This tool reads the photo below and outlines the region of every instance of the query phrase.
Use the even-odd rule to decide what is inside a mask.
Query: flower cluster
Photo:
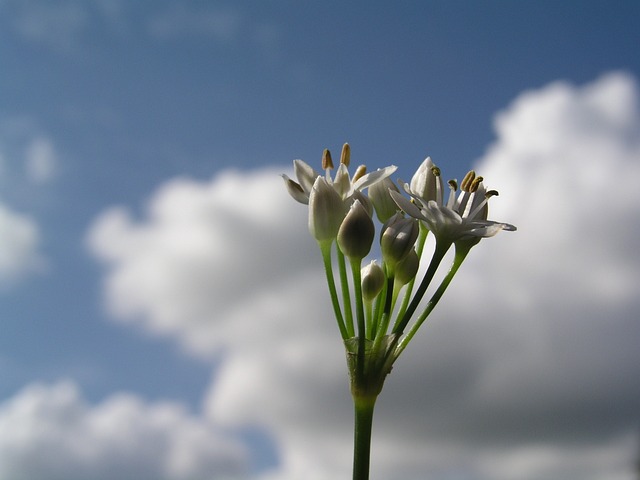
[[[400,189],[389,179],[397,167],[390,166],[368,173],[365,166],[359,166],[351,177],[349,173],[350,149],[346,143],[342,150],[340,164],[332,178],[331,172],[334,168],[330,152],[325,150],[322,159],[323,175],[301,160],[294,160],[295,181],[283,174],[287,190],[294,199],[309,206],[309,230],[318,243],[322,254],[334,312],[346,348],[353,398],[377,397],[393,364],[437,303],[470,250],[484,237],[490,237],[502,230],[516,230],[512,225],[488,220],[488,201],[498,192],[485,189],[482,178],[470,171],[459,184],[454,179],[448,182],[449,191],[445,198],[445,189],[439,170],[428,157],[420,166],[409,183],[399,182]],[[443,259],[453,245],[455,251],[450,268],[429,300],[424,303],[423,298]],[[379,246],[382,261],[373,260],[363,265],[363,260],[370,254],[376,235],[375,216],[380,223]],[[425,244],[429,233],[436,239],[431,259],[424,258]],[[424,262],[423,275],[418,283],[416,277]],[[338,265],[339,273],[334,275],[334,262]],[[341,296],[335,286],[339,278]]]

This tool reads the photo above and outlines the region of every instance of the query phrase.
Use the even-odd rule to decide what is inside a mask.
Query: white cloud
[[[14,184],[21,182],[24,174],[28,181],[37,184],[47,183],[55,177],[59,166],[58,153],[55,144],[50,135],[42,131],[37,121],[27,116],[0,117],[0,158],[2,170],[0,172]]]
[[[39,253],[40,234],[36,223],[28,216],[16,212],[0,202],[0,287],[5,287],[27,274],[41,269],[45,264]]]
[[[476,168],[501,195],[493,203],[492,217],[518,225],[519,232],[485,240],[474,250],[431,320],[397,364],[379,401],[375,427],[373,463],[377,479],[465,478],[498,480],[552,478],[591,480],[631,478],[640,392],[636,371],[638,365],[640,260],[636,254],[640,193],[635,184],[640,176],[640,128],[637,86],[632,78],[616,72],[580,88],[563,82],[523,94],[496,117],[497,138]],[[96,221],[88,236],[92,250],[107,264],[106,300],[113,313],[123,321],[140,323],[153,332],[174,336],[195,353],[224,352],[224,361],[206,401],[210,417],[230,424],[257,423],[269,427],[279,447],[282,465],[264,478],[281,480],[347,477],[350,466],[351,412],[344,361],[327,299],[319,255],[306,230],[305,209],[288,198],[274,170],[248,173],[225,172],[208,183],[179,179],[166,183],[150,200],[147,215],[136,221],[124,207],[107,211]]]
[[[189,480],[215,479],[226,480],[246,478],[247,452],[240,444],[216,429],[201,418],[189,414],[178,404],[145,404],[141,399],[131,395],[114,395],[95,407],[89,404],[81,397],[76,386],[69,381],[51,385],[31,384],[0,406],[0,480],[84,480],[88,479]]]

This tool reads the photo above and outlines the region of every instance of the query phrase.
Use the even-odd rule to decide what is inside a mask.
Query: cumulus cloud
[[[61,382],[54,385],[31,384],[0,406],[0,479],[58,480],[115,479],[165,480],[240,479],[246,476],[247,452],[240,444],[176,404],[147,404],[139,398],[128,394],[115,395],[96,406],[89,405],[81,396],[76,386],[70,382]]]
[[[640,393],[635,371],[638,365],[640,261],[635,253],[638,231],[640,135],[638,87],[632,77],[614,72],[582,87],[560,82],[523,94],[496,116],[496,140],[476,165],[489,187],[500,190],[491,217],[518,225],[518,232],[484,240],[472,253],[430,321],[398,363],[379,401],[374,436],[373,466],[379,479],[422,478],[525,479],[554,478],[590,480],[631,478]],[[265,479],[333,479],[350,475],[351,409],[344,362],[327,297],[318,253],[306,230],[305,209],[288,198],[274,170],[247,173],[224,172],[208,183],[178,178],[163,185],[150,199],[145,216],[136,220],[127,208],[114,208],[100,215],[88,234],[89,246],[106,265],[105,297],[114,316],[157,333],[175,336],[189,350],[200,355],[219,351],[223,360],[206,400],[209,417],[232,425],[252,423],[268,426],[280,450],[281,465],[272,472],[263,472]]]

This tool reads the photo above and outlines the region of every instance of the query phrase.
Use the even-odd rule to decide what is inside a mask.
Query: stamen
[[[455,198],[458,187],[457,181],[454,179],[448,180],[448,184],[450,188],[449,197],[446,206],[452,210],[455,204]]]
[[[442,174],[441,173],[440,169],[436,166],[435,165],[431,167],[431,170],[434,176],[438,177]]]
[[[469,192],[473,193],[477,191],[480,184],[483,180],[483,176],[479,176],[474,179],[469,187]]]
[[[465,176],[462,181],[460,185],[461,190],[464,191],[469,191],[470,187],[476,176],[475,171],[471,170]]]
[[[352,183],[353,183],[366,174],[366,166],[364,165],[360,165],[356,170],[354,174],[352,179]]]
[[[322,159],[322,168],[325,170],[332,169],[335,167],[334,166],[329,149],[324,149]]]
[[[490,197],[485,196],[485,197],[481,203],[476,206],[466,217],[467,218],[471,220],[475,218],[487,204]]]
[[[490,190],[485,193],[485,198],[490,198],[494,196],[499,196],[499,194],[497,190]]]
[[[350,147],[348,143],[345,143],[342,148],[340,163],[344,164],[348,167],[350,164]]]

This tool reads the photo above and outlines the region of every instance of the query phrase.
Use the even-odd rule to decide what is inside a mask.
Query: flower
[[[369,198],[373,204],[377,216],[380,222],[384,223],[398,211],[398,207],[390,195],[389,190],[399,191],[397,187],[388,176],[369,187],[368,192]]]
[[[318,176],[311,189],[309,200],[309,215],[308,220],[309,230],[311,234],[318,242],[331,241],[336,238],[339,229],[345,215],[344,203],[337,193],[328,183],[324,177]]]
[[[430,157],[427,157],[419,167],[412,178],[410,184],[411,193],[427,201],[430,200],[436,200],[441,197],[443,188],[442,181],[440,174],[440,170],[433,163]]]
[[[327,148],[323,153],[322,164],[327,182],[338,194],[342,199],[350,204],[354,196],[362,201],[369,211],[368,198],[357,194],[363,190],[383,180],[396,171],[397,166],[389,166],[366,174],[366,166],[362,165],[357,168],[354,176],[350,177],[348,169],[350,162],[350,149],[349,144],[344,144],[341,156],[341,162],[333,178],[331,177],[330,170],[334,168],[330,153]],[[305,162],[301,160],[294,160],[294,172],[298,182],[294,181],[286,175],[282,175],[289,193],[298,203],[308,204],[314,182],[321,175]]]
[[[456,197],[458,186],[455,180],[449,181],[450,193],[447,203],[443,202],[442,193],[438,194],[438,178],[430,183],[426,182],[429,174],[423,170],[422,175],[425,182],[416,181],[414,185],[403,185],[405,191],[413,198],[412,202],[397,192],[389,191],[392,197],[403,211],[410,216],[422,221],[425,225],[434,235],[437,242],[448,243],[467,242],[469,247],[474,246],[482,237],[491,237],[502,230],[513,231],[517,228],[510,224],[487,220],[489,198],[499,194],[494,190],[486,191],[482,183],[484,178],[476,175],[474,171],[467,173],[460,186],[460,194]],[[411,187],[424,184],[423,194],[420,195]],[[432,165],[432,171],[435,177],[439,177],[439,170]]]

